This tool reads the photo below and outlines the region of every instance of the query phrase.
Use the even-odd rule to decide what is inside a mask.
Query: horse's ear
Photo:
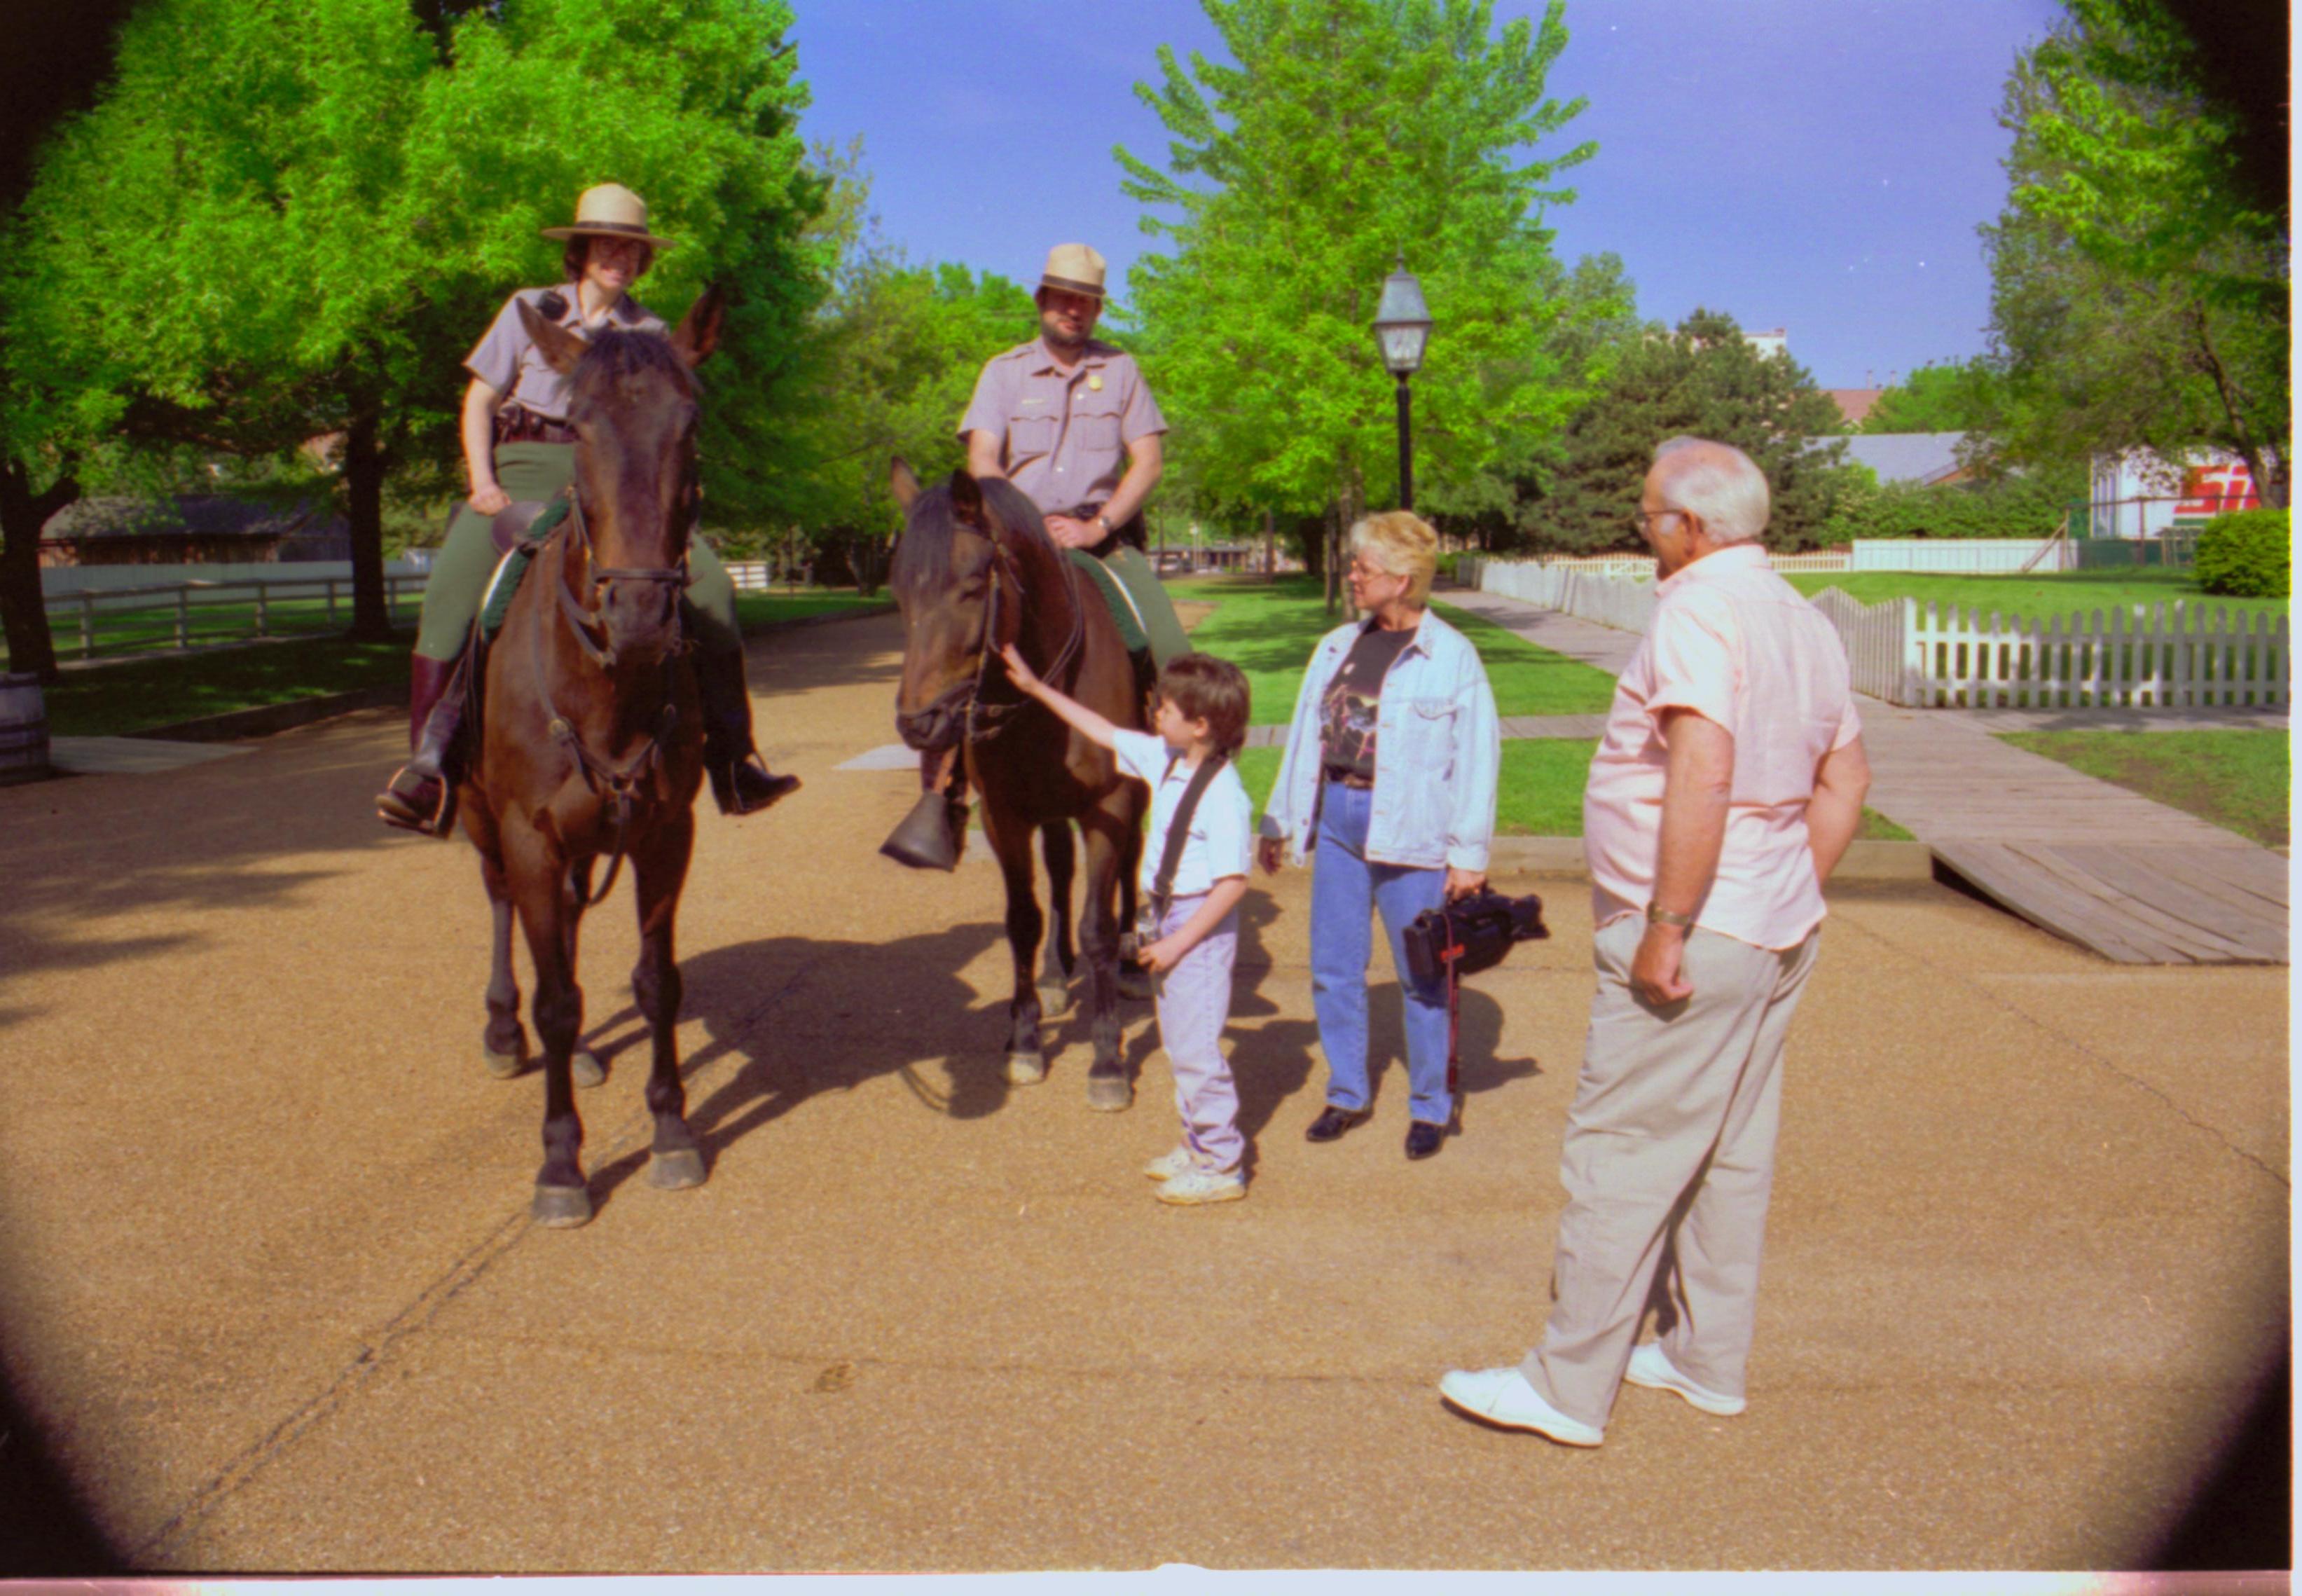
[[[550,367],[563,376],[572,374],[576,364],[589,347],[585,340],[538,312],[525,299],[515,300],[524,327]]]
[[[915,474],[902,457],[897,456],[891,458],[890,484],[891,491],[899,507],[907,513],[920,494],[920,489]]]
[[[699,365],[716,350],[724,321],[726,298],[720,284],[715,281],[696,299],[669,339],[676,352],[691,370]]]
[[[988,517],[980,484],[976,478],[963,469],[955,469],[948,479],[954,516],[960,522],[979,531],[988,531]]]

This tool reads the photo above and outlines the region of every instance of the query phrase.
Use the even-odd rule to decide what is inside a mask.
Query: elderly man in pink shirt
[[[1676,438],[1661,446],[1645,482],[1637,520],[1659,564],[1654,620],[1622,674],[1584,801],[1586,855],[1592,876],[1598,990],[1561,1156],[1568,1200],[1555,1247],[1552,1307],[1542,1342],[1517,1367],[1449,1372],[1440,1382],[1443,1400],[1469,1415],[1575,1446],[1598,1446],[1621,1382],[1672,1391],[1713,1415],[1741,1413],[1777,1125],[1784,1037],[1813,965],[1826,881],[1856,830],[1869,778],[1844,652],[1829,623],[1775,573],[1760,543],[1769,504],[1766,477],[1738,449]],[[1656,1306],[1659,1340],[1634,1348],[1648,1306]]]

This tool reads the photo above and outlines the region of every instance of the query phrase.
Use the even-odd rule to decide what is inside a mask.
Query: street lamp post
[[[1406,270],[1403,251],[1399,252],[1398,268],[1385,279],[1374,327],[1386,367],[1395,375],[1399,465],[1399,508],[1413,509],[1410,378],[1421,365],[1432,323],[1416,279]]]

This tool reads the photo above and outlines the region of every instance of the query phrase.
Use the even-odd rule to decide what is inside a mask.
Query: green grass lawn
[[[2203,593],[2188,573],[2129,570],[1984,576],[1889,572],[1797,573],[1785,578],[1809,597],[1836,586],[1866,605],[1907,597],[1937,604],[1945,614],[1952,605],[2012,617],[2041,617],[2160,603],[2226,607],[2236,614],[2286,616],[2289,600],[2230,598]]]
[[[1248,676],[1254,725],[1283,725],[1290,719],[1305,668],[1319,639],[1345,617],[1326,615],[1316,579],[1297,576],[1274,582],[1206,581],[1172,584],[1170,593],[1180,601],[1214,602],[1218,607],[1191,633],[1193,648],[1231,660]],[[1529,643],[1499,626],[1441,603],[1432,608],[1465,634],[1482,655],[1501,716],[1603,713],[1611,699],[1614,680],[1605,673]]]
[[[2289,845],[2290,741],[2286,734],[2273,731],[2232,730],[2189,732],[2054,732],[2004,735],[2004,741],[2237,832],[2267,846]]]
[[[409,628],[391,643],[354,643],[331,634],[109,663],[86,670],[69,670],[42,691],[52,736],[117,735],[231,711],[357,690],[405,685],[414,632]],[[849,591],[739,593],[738,616],[747,633],[790,620],[884,603],[883,595],[866,600]],[[413,601],[402,607],[402,615],[413,620]]]

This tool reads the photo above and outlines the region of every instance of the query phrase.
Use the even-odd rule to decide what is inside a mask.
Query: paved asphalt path
[[[808,786],[769,816],[704,821],[680,935],[688,998],[681,1040],[712,1179],[685,1194],[648,1188],[627,886],[586,928],[589,1031],[613,1075],[583,1099],[597,1219],[576,1232],[529,1226],[541,1081],[489,1079],[479,1063],[487,922],[470,850],[386,833],[367,809],[399,745],[398,717],[379,710],[277,735],[228,760],[0,790],[0,1340],[20,1409],[119,1557],[146,1570],[1020,1569],[1096,1567],[2113,1568],[2137,1565],[2206,1469],[2286,1333],[2289,1187],[2285,970],[2117,968],[1933,882],[1852,885],[1836,895],[1821,964],[1796,1028],[1749,1413],[1718,1421],[1663,1393],[1626,1390],[1600,1450],[1579,1453],[1450,1416],[1432,1389],[1448,1366],[1516,1360],[1540,1330],[1559,1190],[1556,1161],[1589,998],[1590,913],[1579,882],[1536,878],[1554,928],[1466,998],[1466,1134],[1425,1164],[1403,1161],[1404,1073],[1384,1063],[1375,1122],[1331,1147],[1300,1139],[1320,1101],[1299,872],[1249,897],[1233,1033],[1255,1178],[1247,1202],[1199,1212],[1161,1207],[1135,1170],[1176,1131],[1155,1059],[1128,1114],[1087,1110],[1083,1023],[1061,1023],[1046,1084],[1011,1089],[1000,1076],[1007,968],[991,874],[910,875],[873,853],[914,791],[904,774],[833,769],[887,738],[898,631],[876,618],[755,643],[752,672],[767,751]],[[1130,1056],[1152,1053],[1148,1007],[1130,1009]],[[1376,990],[1377,1037],[1397,1037],[1396,996]]]

